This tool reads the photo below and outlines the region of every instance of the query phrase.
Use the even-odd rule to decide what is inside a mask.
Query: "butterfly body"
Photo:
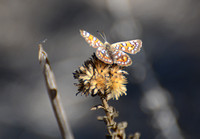
[[[132,64],[132,60],[131,59],[125,52],[132,54],[134,54],[140,51],[140,49],[142,46],[142,41],[140,40],[133,40],[129,41],[119,42],[112,44],[111,44],[106,41],[103,43],[97,38],[89,33],[83,30],[80,30],[80,32],[81,36],[85,38],[86,42],[88,42],[92,47],[97,48],[96,53],[95,53],[98,58],[99,59],[105,63],[109,64],[113,64],[114,63],[119,65],[120,66],[129,66]]]

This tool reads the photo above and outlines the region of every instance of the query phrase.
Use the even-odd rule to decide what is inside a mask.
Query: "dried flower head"
[[[127,80],[125,76],[123,75],[128,74],[127,72],[123,70],[123,67],[121,67],[115,64],[110,65],[104,63],[97,58],[94,54],[90,60],[85,61],[83,65],[77,70],[73,73],[75,79],[78,79],[79,84],[74,84],[79,87],[78,88],[78,92],[77,94],[81,93],[83,96],[83,94],[87,96],[89,95],[93,96],[97,95],[104,96],[111,96],[108,98],[112,98],[118,100],[118,98],[124,94],[125,96],[127,91],[126,86]]]

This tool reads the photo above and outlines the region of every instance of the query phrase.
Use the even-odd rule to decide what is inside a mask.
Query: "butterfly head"
[[[108,50],[110,47],[110,42],[109,44],[106,40],[104,44],[104,45]]]

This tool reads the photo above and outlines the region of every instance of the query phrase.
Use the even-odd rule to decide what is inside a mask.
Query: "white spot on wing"
[[[103,55],[105,52],[105,50],[100,51],[102,52]]]
[[[127,46],[127,44],[126,43],[122,43],[123,46]]]
[[[116,49],[119,49],[120,45],[118,44],[117,43]]]
[[[85,37],[86,33],[84,30],[82,33]]]
[[[91,35],[87,32],[86,31],[86,36],[89,37]]]
[[[130,41],[130,44],[134,45],[135,43],[132,41]]]

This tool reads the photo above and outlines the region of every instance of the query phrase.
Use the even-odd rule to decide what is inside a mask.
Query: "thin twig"
[[[61,132],[61,134],[63,139],[72,139],[74,138],[72,133],[68,121],[67,123],[67,118],[64,111],[61,101],[59,93],[58,93],[55,79],[54,74],[51,68],[48,58],[47,54],[43,49],[42,44],[40,44],[38,45],[39,49],[39,53],[38,58],[43,71],[44,76],[49,97],[57,120],[59,128]]]

